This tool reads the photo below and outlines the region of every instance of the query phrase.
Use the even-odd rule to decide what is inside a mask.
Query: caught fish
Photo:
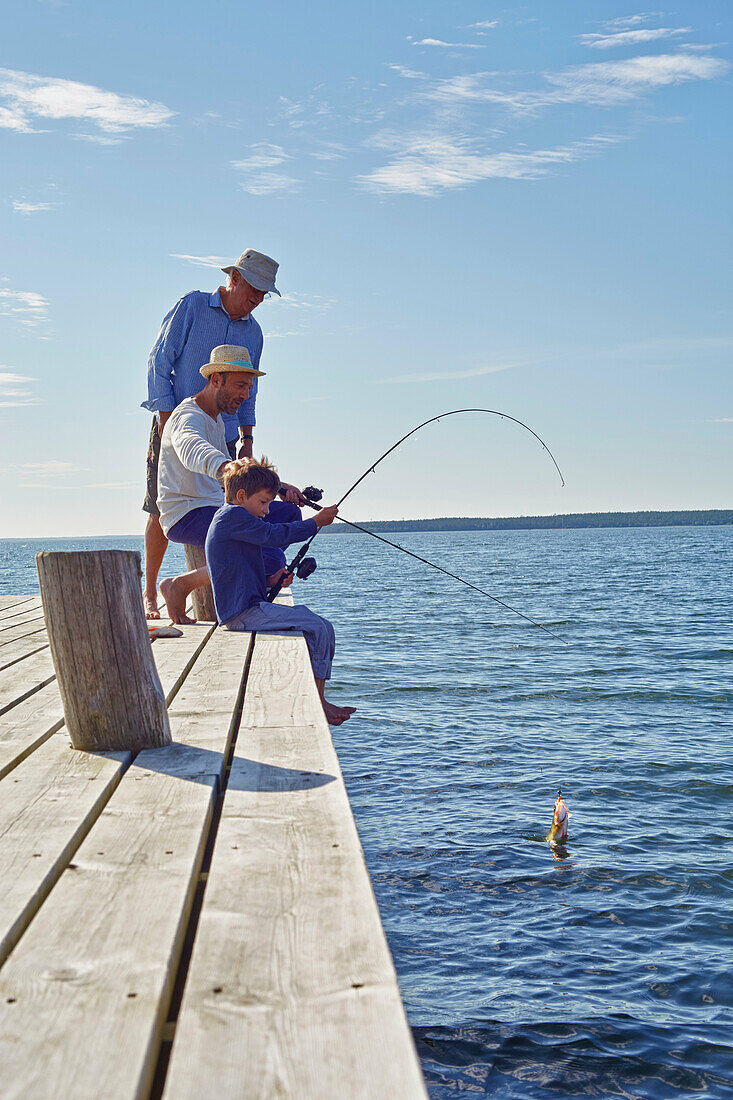
[[[149,635],[152,642],[156,638],[164,638],[181,637],[183,636],[183,632],[172,626],[148,626]]]
[[[559,791],[554,808],[553,819],[551,827],[546,839],[552,844],[567,839],[568,823],[570,813],[562,797],[561,791]]]

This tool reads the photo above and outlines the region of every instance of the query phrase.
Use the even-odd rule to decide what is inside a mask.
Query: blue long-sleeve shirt
[[[281,524],[266,522],[250,514],[243,506],[225,503],[215,514],[208,531],[205,547],[218,621],[225,624],[266,598],[267,592],[262,547],[275,547],[284,548],[294,542],[304,541],[316,534],[317,526],[314,519]]]
[[[165,317],[148,359],[148,400],[142,403],[142,407],[152,412],[171,411],[183,400],[198,393],[207,383],[200,373],[201,366],[208,362],[213,348],[225,344],[246,347],[253,365],[258,370],[263,344],[263,334],[258,322],[251,316],[232,321],[222,304],[218,290],[211,294],[195,291],[183,296]],[[254,378],[249,397],[234,414],[221,413],[228,441],[237,438],[239,425],[255,425],[255,408],[258,378]]]

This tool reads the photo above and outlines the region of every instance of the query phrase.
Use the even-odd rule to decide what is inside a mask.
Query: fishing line
[[[538,627],[563,644],[568,644],[548,628],[507,603],[459,576],[362,526],[337,516],[337,520],[390,546],[476,591],[535,626]],[[315,570],[315,560],[304,557],[315,535],[298,551],[290,566],[286,566],[284,576],[296,571],[303,580]],[[272,602],[283,586],[279,581],[270,591],[267,599]],[[305,497],[307,505],[316,511],[322,510],[320,505]],[[302,572],[304,566],[308,567]],[[306,489],[306,494],[310,491]]]
[[[546,627],[507,603],[460,577],[446,570],[432,562],[381,536],[366,528],[337,516],[336,519],[388,545],[401,551],[409,556],[462,583],[475,591],[480,593],[534,625],[545,631],[557,640],[566,644],[563,639],[558,636]],[[311,503],[310,507],[317,507]]]
[[[338,501],[336,507],[340,507],[343,502],[376,467],[410,437],[423,428],[448,416],[476,412],[495,415],[513,422],[527,430],[540,444],[552,461],[564,487],[565,481],[557,462],[549,448],[537,433],[521,420],[500,411],[480,408],[447,411],[423,422],[404,435],[373,463],[357,480]],[[392,547],[471,588],[535,626],[541,629],[557,640],[565,644],[564,640],[546,627],[490,593],[418,555],[368,529],[337,516],[338,520]],[[313,540],[321,528],[302,546],[289,566],[285,567],[283,577],[298,570]],[[281,578],[270,590],[267,597],[270,602],[274,601],[283,586]],[[321,511],[320,505],[308,499],[308,489],[305,493],[306,503],[316,511]],[[315,501],[321,499],[321,493],[316,489]]]

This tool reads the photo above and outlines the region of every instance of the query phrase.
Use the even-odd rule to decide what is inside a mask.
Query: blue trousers
[[[279,633],[300,631],[304,634],[312,664],[314,675],[317,679],[330,679],[332,663],[335,650],[335,635],[333,626],[329,621],[317,615],[304,605],[288,606],[261,601],[226,624],[227,630]]]

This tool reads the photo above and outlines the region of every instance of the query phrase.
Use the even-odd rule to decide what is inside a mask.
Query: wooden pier
[[[426,1093],[330,733],[320,707],[303,636],[232,634],[206,623],[182,627],[184,637],[153,642],[154,659],[166,695],[173,745],[139,752],[88,753],[70,748],[39,596],[0,596],[0,1060],[3,1100],[191,1100],[277,1097],[406,1100]]]

